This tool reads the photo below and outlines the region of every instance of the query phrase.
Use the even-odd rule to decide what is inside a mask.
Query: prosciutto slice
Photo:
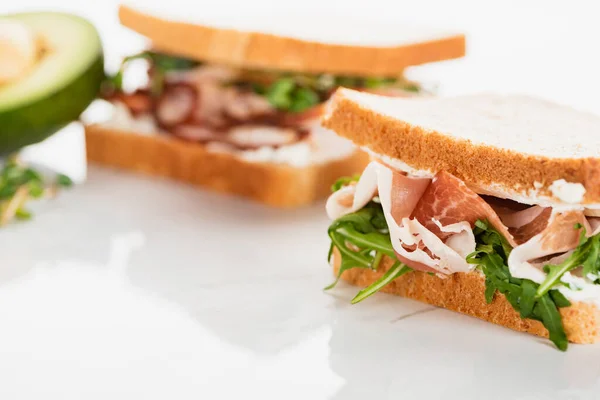
[[[509,257],[508,262],[509,270],[514,277],[528,279],[541,283],[545,278],[545,273],[540,269],[539,265],[534,265],[529,261],[551,255],[567,252],[577,247],[582,229],[577,229],[578,224],[582,227],[589,226],[585,217],[583,211],[569,211],[565,212],[553,211],[548,222],[546,227],[540,232],[521,245],[513,249]]]
[[[420,221],[427,228],[443,240],[447,239],[452,233],[442,231],[436,221],[443,225],[447,225],[465,222],[472,227],[478,219],[487,219],[512,245],[516,245],[511,234],[490,205],[483,200],[480,196],[470,189],[459,179],[447,172],[439,172],[434,178],[432,183],[424,194],[412,216]]]
[[[193,113],[197,106],[198,99],[198,95],[196,91],[193,87],[182,84],[168,86],[165,91],[156,102],[155,117],[159,125],[165,128],[173,127],[188,121],[192,118]]]

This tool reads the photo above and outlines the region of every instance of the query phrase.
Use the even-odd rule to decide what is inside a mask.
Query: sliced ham
[[[279,147],[292,144],[298,142],[302,137],[295,131],[291,129],[268,126],[262,126],[244,125],[233,128],[225,132],[216,131],[206,127],[189,124],[183,124],[172,128],[172,133],[179,138],[191,141],[203,143],[211,142],[222,143],[236,149],[249,150],[264,147]]]
[[[232,128],[227,132],[225,141],[241,148],[257,148],[265,146],[270,146],[277,147],[294,143],[298,140],[298,135],[296,131],[292,129],[272,126],[250,125],[243,125]]]
[[[182,84],[167,86],[164,91],[158,99],[156,103],[155,116],[159,125],[166,128],[175,126],[181,124],[190,120],[197,106],[198,96],[196,89],[190,86]]]
[[[509,270],[514,277],[533,280],[534,281],[540,283],[544,280],[545,274],[538,265],[531,264],[531,261],[540,258],[569,251],[578,246],[581,230],[574,227],[580,223],[582,227],[588,224],[582,211],[569,211],[565,212],[553,211],[546,227],[539,233],[532,237],[527,241],[513,249],[509,257],[508,262]]]
[[[391,214],[397,222],[407,217],[410,217],[415,209],[422,199],[424,194],[431,183],[431,179],[423,178],[412,178],[398,172],[394,172],[392,178],[390,190],[391,202]]]
[[[531,221],[527,222],[528,218],[524,220],[522,225],[510,228],[509,230],[513,237],[515,243],[519,245],[525,243],[533,237],[547,229],[552,215],[552,209],[550,208],[535,207],[537,215]],[[520,214],[524,212],[524,210],[515,214]],[[538,209],[542,209],[538,214]]]
[[[223,89],[220,83],[208,82],[196,86],[200,96],[200,100],[194,111],[194,122],[200,125],[204,124],[214,128],[218,128],[227,125],[227,120],[223,114],[224,102],[225,101]]]
[[[542,213],[549,209],[539,206],[534,206],[518,211],[511,211],[511,210],[500,212],[494,208],[499,217],[504,225],[509,228],[520,228],[529,224],[537,219]]]
[[[239,121],[246,121],[251,120],[259,116],[271,115],[274,114],[274,109],[265,97],[256,94],[252,92],[240,92],[235,88],[231,87],[225,89],[224,93],[223,108],[222,113],[223,111],[226,115]]]
[[[152,99],[147,91],[139,90],[133,93],[115,93],[106,98],[106,100],[117,103],[119,102],[125,105],[129,110],[133,116],[135,116],[148,113],[152,111],[153,104]]]
[[[512,245],[516,245],[510,233],[491,206],[487,203],[476,193],[470,189],[460,180],[449,173],[441,171],[435,176],[432,183],[427,189],[413,213],[413,217],[417,219],[435,234],[444,240],[451,235],[447,232],[443,232],[434,221],[435,220],[444,225],[467,222],[472,228],[477,220],[488,220]]]
[[[202,126],[187,124],[183,124],[176,127],[172,128],[172,133],[176,136],[183,139],[190,141],[198,142],[221,141],[223,135],[208,128]]]

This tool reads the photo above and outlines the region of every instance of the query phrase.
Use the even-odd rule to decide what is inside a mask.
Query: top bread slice
[[[362,28],[349,21],[335,21],[335,30],[330,19],[325,22],[323,33],[317,27],[318,13],[309,21],[296,17],[282,21],[275,17],[261,21],[245,30],[231,29],[242,24],[206,25],[196,22],[183,22],[181,19],[190,20],[189,16],[180,16],[167,19],[156,11],[141,11],[122,4],[118,13],[122,24],[149,38],[154,48],[161,51],[204,61],[248,68],[314,73],[348,74],[366,76],[398,76],[406,67],[461,57],[465,55],[465,38],[463,34],[397,24],[386,29],[374,26]],[[243,22],[252,21],[249,15]]]
[[[546,101],[526,96],[483,94],[443,98],[388,98],[340,88],[333,97],[324,119],[324,125],[372,152],[382,156],[391,163],[395,162],[416,173],[433,173],[444,170],[453,174],[480,193],[495,195],[530,204],[541,204],[545,201],[560,203],[565,200],[554,197],[553,183],[562,179],[585,189],[585,196],[577,203],[589,205],[600,203],[600,117]]]

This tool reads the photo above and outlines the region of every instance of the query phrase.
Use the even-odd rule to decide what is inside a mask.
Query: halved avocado
[[[68,14],[43,12],[45,13],[28,13],[0,16],[0,21],[7,19],[23,23],[35,32],[44,44],[44,51],[38,62],[26,76],[16,81],[0,86],[0,155],[13,152],[23,147],[43,140],[77,118],[97,96],[104,77],[104,68],[102,46],[99,36],[94,26],[82,18]]]

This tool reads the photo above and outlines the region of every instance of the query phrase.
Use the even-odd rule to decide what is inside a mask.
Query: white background
[[[467,32],[469,56],[463,61],[428,67],[421,73],[441,81],[448,93],[472,92],[490,90],[517,91],[540,95],[582,108],[594,109],[595,98],[600,84],[597,78],[600,62],[597,46],[600,29],[597,19],[598,9],[594,1],[517,0],[495,1],[458,0],[451,1],[435,0],[406,1],[372,0],[368,1],[348,0],[340,1],[314,0],[292,1],[255,0],[249,1],[224,0],[215,2],[178,0],[172,1],[157,0],[151,1],[138,0],[132,3],[158,3],[173,13],[183,9],[188,16],[231,14],[239,16],[272,15],[274,19],[283,12],[301,15],[316,15],[331,20],[331,29],[335,29],[336,21],[345,15],[358,16],[369,21],[393,23],[408,20],[423,24],[451,27]],[[38,9],[71,11],[87,17],[96,24],[101,32],[110,65],[115,66],[118,58],[143,45],[143,40],[119,26],[116,17],[117,1],[37,0],[1,1],[0,12],[13,12]],[[310,21],[306,20],[306,29],[311,30]]]
[[[348,302],[356,290],[343,285],[330,295],[319,290],[332,279],[324,260],[327,222],[319,206],[287,214],[170,183],[92,169],[87,183],[38,208],[36,220],[0,231],[0,399],[187,399],[210,398],[318,399],[415,398],[598,398],[600,347],[572,347],[567,354],[559,353],[542,341],[406,300],[377,296],[361,306],[349,307]],[[306,18],[306,29],[311,29],[310,14],[331,19],[331,30],[345,14],[391,23],[406,20],[452,27],[468,33],[468,57],[463,60],[416,68],[410,74],[442,85],[442,94],[488,91],[513,91],[537,95],[599,113],[600,72],[598,9],[593,1],[313,1],[224,1],[214,2],[162,0],[163,5],[194,15],[274,15],[288,10]],[[0,13],[41,9],[72,11],[88,18],[100,28],[110,67],[117,65],[119,57],[142,48],[145,40],[118,26],[115,1],[2,0]],[[54,161],[73,159],[73,146],[59,141],[44,154]]]

